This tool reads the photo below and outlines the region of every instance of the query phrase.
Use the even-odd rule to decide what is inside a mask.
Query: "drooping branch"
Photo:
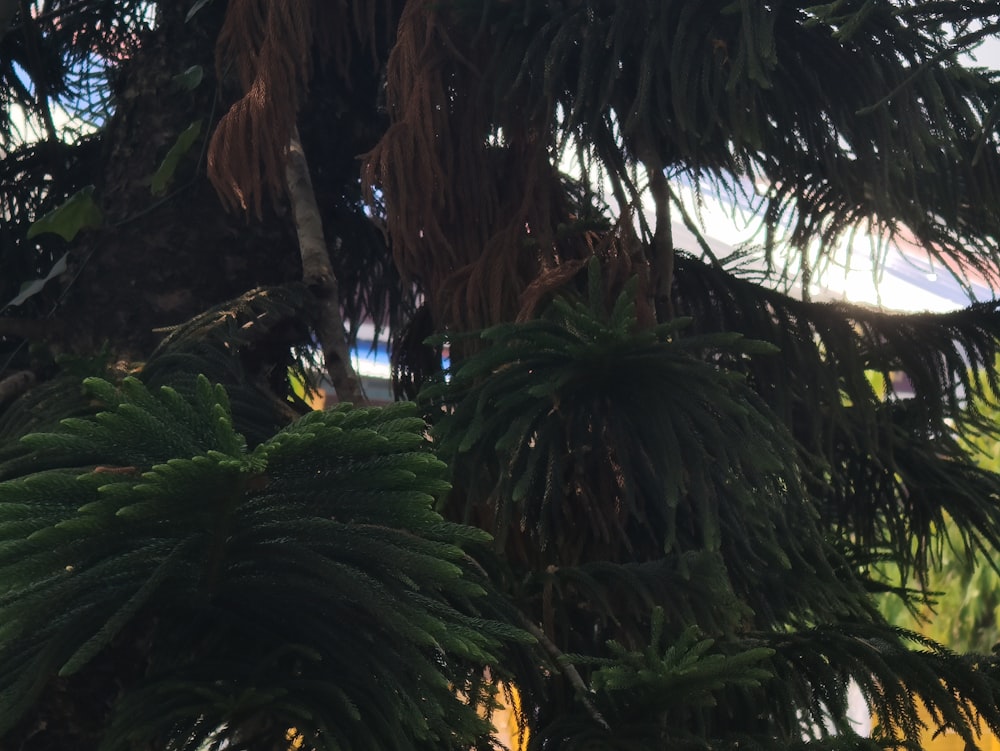
[[[303,270],[303,280],[316,298],[318,307],[314,327],[322,349],[327,370],[334,388],[340,401],[362,404],[367,402],[361,389],[359,378],[353,368],[339,304],[339,286],[331,265],[323,232],[322,223],[305,156],[296,126],[289,142],[286,179],[298,236]]]
[[[606,720],[590,699],[590,692],[582,678],[570,660],[548,636],[540,628],[524,615],[520,614],[521,625],[542,645],[552,658],[574,689],[579,699],[593,720],[606,730],[610,731],[610,726]]]
[[[577,669],[570,659],[549,637],[542,629],[522,612],[518,609],[517,617],[522,627],[536,639],[549,655],[572,686],[579,699],[593,720],[604,729],[610,731],[611,727],[607,721],[591,700],[591,692]],[[471,564],[484,578],[489,579],[489,575],[479,562],[469,555],[464,559]]]
[[[347,61],[354,46],[366,37],[374,48],[377,16],[375,4],[361,0],[339,3],[308,0],[230,0],[216,46],[217,68],[221,80],[233,72],[245,92],[222,118],[211,139],[208,154],[208,174],[226,208],[251,211],[260,219],[264,197],[274,198],[282,193],[285,150],[303,97],[307,91],[316,63],[322,64],[330,55],[345,80],[349,77]]]
[[[480,63],[491,54],[485,37],[473,41],[464,27],[435,0],[416,0],[405,4],[386,71],[386,95],[391,124],[374,148],[364,156],[362,179],[370,205],[391,207],[385,218],[397,268],[421,284],[437,324],[456,330],[475,330],[515,318],[522,309],[521,296],[542,275],[568,261],[589,257],[591,251],[581,232],[557,236],[558,225],[574,222],[557,169],[551,164],[549,125],[554,116],[554,101],[517,88],[503,107],[489,101],[490,78]]]

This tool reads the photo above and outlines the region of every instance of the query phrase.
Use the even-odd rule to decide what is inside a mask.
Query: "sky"
[[[996,69],[1000,69],[1000,38],[994,37],[986,40],[974,53],[974,60],[980,65]]]

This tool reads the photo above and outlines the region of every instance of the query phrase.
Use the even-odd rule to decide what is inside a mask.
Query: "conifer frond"
[[[271,748],[294,726],[309,748],[381,747],[456,748],[486,734],[489,726],[474,710],[483,701],[482,670],[505,640],[525,640],[520,632],[483,616],[477,606],[488,585],[470,565],[462,546],[488,541],[484,532],[445,522],[433,509],[434,499],[448,488],[442,464],[426,451],[422,422],[411,405],[311,413],[250,451],[234,426],[225,391],[201,377],[191,398],[165,387],[153,391],[131,377],[118,386],[95,379],[86,388],[108,408],[92,417],[67,419],[53,432],[25,436],[21,476],[0,483],[0,731],[17,733],[17,719],[58,690],[55,677],[79,686],[105,662],[129,653],[140,639],[145,659],[132,679],[111,692],[105,748],[120,749],[153,743]]]
[[[17,439],[28,433],[49,430],[55,427],[61,419],[93,414],[92,404],[81,385],[81,373],[67,372],[35,386],[3,409],[0,413],[0,463],[12,456],[21,453],[16,446]],[[96,370],[89,375],[97,375],[101,371]]]
[[[996,699],[998,684],[994,658],[959,656],[918,635],[879,622],[857,622],[799,630],[749,633],[730,639],[708,639],[693,626],[667,639],[663,613],[654,609],[649,638],[633,648],[610,642],[608,658],[568,655],[581,665],[599,667],[593,675],[596,702],[614,730],[603,732],[579,713],[564,713],[556,723],[542,730],[547,742],[559,748],[587,748],[587,742],[614,749],[671,748],[701,748],[708,738],[713,748],[778,750],[801,749],[915,748],[921,731],[953,732],[973,747],[980,741],[980,719],[990,728],[998,718]],[[874,714],[876,729],[871,738],[861,738],[846,716],[849,686],[853,683],[859,687]]]
[[[310,336],[305,323],[311,303],[307,290],[297,283],[279,287],[255,289],[212,308],[171,330],[143,366],[139,377],[151,387],[168,385],[186,394],[191,393],[200,374],[226,386],[232,403],[235,422],[254,446],[306,409],[294,393],[289,382],[289,372],[295,372],[309,388],[313,387],[313,378],[308,373]]]
[[[252,291],[177,328],[143,367],[91,361],[79,373],[114,379],[43,383],[0,414],[0,731],[4,748],[84,745],[118,750],[491,749],[486,718],[503,682],[520,696],[531,749],[733,751],[917,749],[922,720],[973,744],[978,712],[999,731],[997,660],[960,656],[887,624],[870,599],[878,564],[898,566],[902,580],[882,587],[919,602],[925,574],[947,545],[976,556],[1000,544],[1000,475],[974,467],[970,435],[1000,436],[975,399],[998,388],[999,307],[985,304],[946,316],[904,315],[790,300],[717,261],[708,267],[674,253],[669,212],[681,204],[666,180],[717,186],[758,217],[771,267],[811,269],[856,228],[918,244],[949,273],[1000,287],[1000,76],[961,64],[959,52],[1000,29],[997,0],[849,0],[754,3],[749,0],[255,0],[202,1],[11,0],[26,17],[0,34],[0,110],[20,99],[40,122],[76,67],[88,74],[121,64],[116,82],[73,105],[77,113],[118,100],[123,116],[87,145],[49,144],[1,151],[0,304],[44,274],[65,249],[51,237],[25,246],[24,229],[52,203],[94,182],[116,230],[152,209],[159,223],[105,236],[158,249],[238,231],[209,220],[173,234],[187,188],[150,207],[134,133],[156,151],[180,102],[154,96],[175,72],[159,67],[175,48],[194,63],[225,17],[217,51],[223,119],[211,147],[212,171],[227,203],[260,213],[265,195],[284,192],[285,144],[299,119],[348,317],[395,325],[418,298],[427,307],[411,338],[449,346],[453,370],[422,396],[434,440],[412,406],[307,414],[289,397],[288,368],[310,346],[308,292],[295,286]],[[846,720],[846,691],[856,682],[881,723],[873,739],[861,739]],[[113,252],[81,274],[66,304],[104,298],[101,275],[120,272]],[[397,350],[397,371],[414,391],[443,354]],[[643,209],[642,173],[657,203],[655,232]],[[51,311],[53,284],[24,305]],[[266,238],[287,229],[278,207]]]
[[[613,697],[621,691],[635,691],[640,700],[653,701],[655,706],[674,704],[691,707],[712,706],[717,702],[712,695],[729,686],[757,688],[773,675],[763,664],[775,651],[765,647],[749,649],[734,655],[727,655],[714,650],[715,640],[703,636],[697,627],[687,627],[675,641],[664,641],[664,610],[659,607],[653,609],[649,644],[641,650],[630,650],[615,641],[608,644],[613,657],[596,661],[597,668],[591,681],[595,690]],[[641,714],[652,709],[635,702],[635,697],[630,697],[629,710]],[[578,655],[577,660],[589,661]]]
[[[199,375],[206,374],[213,382],[225,384],[238,430],[256,446],[307,408],[295,395],[288,378],[292,370],[308,387],[312,381],[307,372],[309,332],[300,319],[310,300],[303,287],[293,284],[287,286],[252,290],[239,297],[216,306],[170,330],[148,360],[135,372],[150,387],[169,386],[189,398],[195,399]],[[62,418],[93,415],[98,405],[81,387],[81,379],[92,377],[122,377],[120,372],[112,373],[106,352],[90,358],[63,358],[58,375],[35,387],[4,408],[0,416],[0,479],[20,474],[26,449],[16,440],[29,432],[52,431]]]
[[[677,261],[677,310],[694,317],[696,331],[733,331],[776,344],[790,366],[781,371],[777,368],[752,374],[756,384],[777,410],[784,400],[786,411],[803,399],[802,409],[818,412],[827,406],[835,389],[844,393],[843,407],[858,405],[869,407],[896,392],[895,382],[900,381],[934,426],[949,420],[955,420],[970,407],[969,398],[997,388],[998,369],[992,351],[1000,332],[1000,312],[995,302],[976,303],[963,310],[943,314],[886,312],[844,302],[816,303],[801,301],[743,278],[737,270],[710,266],[682,254]],[[795,400],[778,398],[790,389],[803,393]],[[873,385],[871,374],[882,376],[878,392]],[[817,427],[831,424],[816,421]]]
[[[733,633],[754,614],[749,606],[738,598],[729,583],[725,560],[721,554],[704,551],[689,551],[639,563],[618,564],[607,561],[590,561],[577,566],[561,566],[543,575],[537,575],[539,589],[551,589],[552,608],[558,612],[570,612],[577,601],[585,601],[624,634],[640,634],[647,630],[650,609],[654,603],[666,614],[667,628],[678,634],[686,624],[698,623],[706,633],[719,634]]]
[[[458,491],[451,496],[449,514],[492,531],[514,568],[534,571],[577,566],[581,561],[641,562],[693,551],[718,551],[724,559],[729,585],[761,623],[863,611],[857,582],[843,575],[843,563],[826,540],[802,474],[807,468],[793,438],[738,373],[717,364],[772,353],[770,347],[729,334],[684,336],[682,321],[645,330],[638,329],[629,292],[622,294],[609,312],[599,283],[587,301],[560,298],[541,319],[491,328],[480,334],[491,346],[460,363],[447,383],[427,390],[424,395],[436,422],[433,433],[438,451],[451,462]],[[817,587],[802,586],[803,577],[816,577]],[[823,601],[810,599],[823,581]]]
[[[977,428],[991,434],[996,430],[978,415],[976,404],[995,390],[998,374],[993,352],[1000,335],[1000,314],[995,303],[978,304],[950,314],[888,313],[844,303],[813,303],[800,301],[740,278],[737,274],[682,256],[677,261],[678,311],[694,316],[693,329],[703,335],[726,330],[769,342],[781,349],[781,359],[755,356],[727,363],[742,372],[774,413],[788,426],[807,456],[809,490],[819,501],[824,518],[861,549],[871,547],[891,550],[907,571],[922,573],[941,549],[931,543],[946,513],[953,517],[970,552],[996,547],[1000,539],[994,500],[1000,492],[1000,477],[974,467],[969,447],[956,437],[956,431]]]
[[[974,748],[981,739],[977,738],[980,717],[993,732],[1000,717],[997,710],[997,675],[995,658],[971,655],[956,655],[940,645],[911,632],[876,624],[847,623],[764,637],[761,642],[776,650],[770,666],[775,670],[773,705],[780,711],[783,706],[790,731],[795,733],[792,706],[805,708],[807,714],[796,717],[799,727],[804,725],[820,729],[823,723],[834,723],[823,732],[848,730],[842,710],[848,680],[858,683],[879,725],[874,736],[890,747],[908,747],[927,723],[918,710],[925,708],[933,731],[948,729],[958,734]]]
[[[632,545],[669,551],[679,544],[674,515],[689,487],[697,486],[712,495],[716,482],[706,475],[687,476],[698,470],[683,458],[689,447],[716,452],[721,474],[751,472],[762,487],[771,486],[766,473],[777,468],[784,437],[779,433],[766,439],[765,420],[754,413],[752,393],[741,382],[697,357],[714,347],[740,352],[738,337],[679,338],[676,325],[637,332],[630,295],[623,295],[609,316],[581,302],[557,300],[545,318],[487,329],[480,336],[491,344],[487,351],[463,361],[446,386],[427,392],[432,405],[440,397],[455,408],[435,426],[445,455],[471,454],[477,458],[458,466],[496,466],[496,472],[469,477],[473,504],[496,503],[492,525],[502,544],[510,527],[524,526],[541,547],[607,546],[612,558],[626,557]],[[636,410],[649,411],[656,402],[639,396],[670,400],[669,421],[646,429]],[[737,418],[735,432],[762,430],[761,440],[750,442],[717,431],[719,410]],[[719,529],[705,517],[706,526],[693,535],[711,549],[718,545]],[[569,534],[562,518],[591,519],[579,529],[577,542],[554,539]],[[684,384],[712,385],[711,397],[695,398]],[[591,487],[583,463],[601,468]],[[621,507],[619,518],[607,514],[604,505]],[[744,455],[740,446],[754,445],[757,456]],[[618,439],[623,439],[635,450],[624,450]],[[505,455],[498,465],[494,457],[498,449]],[[603,493],[620,499],[613,504]]]
[[[591,676],[595,701],[610,727],[602,731],[570,714],[557,724],[544,730],[545,744],[561,748],[587,748],[589,743],[601,748],[636,749],[655,747],[674,748],[698,748],[699,736],[688,729],[695,726],[709,727],[713,746],[727,747],[739,733],[720,733],[721,727],[710,719],[717,702],[728,690],[754,691],[773,676],[767,662],[775,651],[764,646],[717,645],[714,639],[704,637],[697,627],[691,626],[675,637],[665,638],[663,609],[654,608],[651,620],[650,633],[641,645],[631,649],[612,641],[609,645],[609,658],[595,658],[582,655],[567,655],[566,659],[595,669]]]
[[[142,0],[93,0],[81,3],[75,0],[51,0],[43,4],[33,3],[25,5],[15,0],[4,7],[15,12],[2,26],[0,50],[0,142],[6,155],[18,144],[31,139],[31,131],[44,132],[50,146],[57,146],[59,137],[71,142],[108,117],[113,105],[108,79],[122,61],[134,56],[150,29],[149,5]],[[57,168],[50,177],[59,178]],[[4,182],[6,190],[14,184]]]
[[[690,691],[671,705],[659,690],[648,693],[674,719],[653,722],[649,712],[617,713],[614,701],[598,705],[602,716],[620,721],[612,739],[585,714],[563,705],[540,718],[532,732],[558,747],[644,748],[666,728],[684,728],[675,747],[713,736],[721,747],[795,748],[806,734],[825,748],[828,717],[837,717],[836,729],[857,740],[843,720],[847,683],[855,679],[893,731],[888,745],[912,743],[919,728],[913,697],[925,702],[936,720],[966,735],[975,729],[975,713],[997,687],[989,672],[924,641],[915,650],[875,612],[866,595],[865,555],[882,553],[920,575],[932,561],[943,513],[959,513],[965,544],[977,551],[998,542],[997,476],[971,468],[967,453],[947,430],[949,407],[933,412],[931,390],[952,390],[959,411],[963,384],[981,388],[957,363],[970,364],[988,383],[996,366],[985,358],[996,332],[993,310],[975,309],[950,316],[889,316],[858,308],[800,303],[700,265],[677,269],[688,290],[715,281],[689,319],[644,329],[636,321],[631,288],[608,305],[598,263],[591,261],[587,296],[557,298],[539,319],[494,327],[479,334],[490,345],[460,360],[447,381],[424,391],[437,448],[452,464],[456,488],[448,499],[448,513],[493,531],[513,572],[525,572],[514,597],[566,650],[594,656],[601,638],[613,640],[607,654],[608,682],[660,680],[630,662],[651,624],[663,649],[681,651],[691,623],[707,628],[729,658],[763,648],[777,650],[761,664],[778,678],[740,683],[735,663],[719,671],[716,687],[725,718],[696,703]],[[923,396],[878,398],[869,375],[915,362],[931,348],[942,358],[942,368],[924,367],[915,380]],[[788,647],[793,634],[815,634],[801,653]],[[631,707],[644,706],[636,693],[623,690]],[[812,660],[795,681],[787,673]],[[916,330],[925,340],[907,345]],[[962,687],[957,703],[945,698]]]
[[[894,3],[880,2],[769,4],[646,0],[624,3],[600,0],[560,5],[523,1],[484,4],[457,2],[449,33],[477,33],[477,46],[494,50],[478,88],[494,94],[481,107],[491,110],[490,123],[505,123],[505,112],[548,121],[550,130],[573,133],[590,160],[620,184],[629,184],[628,172],[640,160],[693,180],[714,179],[738,196],[761,184],[757,208],[766,225],[763,241],[769,252],[780,244],[801,253],[815,240],[826,253],[848,232],[859,226],[916,240],[952,272],[962,277],[966,268],[997,281],[997,227],[992,207],[1000,195],[1000,167],[995,118],[1000,85],[996,77],[963,68],[956,60],[962,49],[991,34],[996,10],[987,4]],[[968,31],[954,39],[941,31],[954,22]]]

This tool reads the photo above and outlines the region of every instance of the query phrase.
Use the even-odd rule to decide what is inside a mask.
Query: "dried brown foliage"
[[[551,285],[563,284],[593,251],[592,240],[576,233],[558,233],[556,228],[574,221],[560,176],[552,163],[552,101],[529,99],[520,91],[497,92],[490,79],[493,55],[488,38],[472,38],[454,25],[446,5],[437,0],[415,0],[405,5],[387,72],[387,100],[392,123],[380,143],[366,156],[362,174],[369,197],[384,213],[398,268],[424,285],[436,322],[464,331],[515,318],[525,305],[544,297]]]
[[[374,48],[377,31],[376,11],[381,5],[385,18],[391,18],[392,0],[339,0],[230,0],[217,44],[217,64],[221,81],[235,75],[245,93],[221,120],[211,140],[209,152],[209,175],[222,200],[229,208],[252,209],[260,217],[263,195],[277,196],[283,193],[285,157],[300,101],[308,88],[315,52],[323,59],[331,57],[339,72],[346,78],[349,59],[358,38]]]
[[[217,43],[217,58],[221,81],[231,68],[246,92],[221,120],[211,140],[209,152],[209,175],[223,202],[230,208],[252,209],[260,216],[262,195],[266,190],[277,196],[283,188],[285,152],[294,123],[300,94],[308,84],[315,19],[313,0],[288,0],[278,3],[261,0],[233,0],[228,7],[224,25]]]
[[[491,79],[494,54],[488,37],[474,38],[453,19],[448,4],[435,0],[413,0],[404,5],[387,69],[387,101],[392,125],[365,159],[362,174],[370,200],[384,211],[398,269],[423,283],[436,321],[465,331],[514,317],[569,281],[580,262],[596,252],[593,235],[560,231],[575,221],[562,179],[553,163],[553,103],[521,91],[500,91]],[[376,47],[380,20],[393,18],[397,0],[322,2],[315,0],[231,0],[217,50],[221,78],[231,69],[246,93],[223,118],[213,135],[209,155],[210,176],[226,205],[260,214],[263,197],[284,192],[286,150],[301,98],[308,87],[314,53],[330,57],[346,81],[350,58],[360,46]],[[617,234],[615,242],[598,242],[606,258],[620,253],[623,237]]]
[[[619,295],[633,277],[637,277],[636,313],[639,325],[645,327],[656,323],[654,308],[650,295],[650,273],[643,255],[643,246],[633,227],[631,213],[627,211],[614,228],[605,232],[583,232],[577,236],[575,246],[582,253],[579,257],[542,269],[521,295],[516,321],[524,322],[535,318],[552,299],[554,295],[575,285],[582,286],[586,276],[585,267],[589,258],[594,255],[603,261],[606,308],[611,309]]]

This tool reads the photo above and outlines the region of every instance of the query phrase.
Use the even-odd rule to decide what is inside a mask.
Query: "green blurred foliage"
[[[937,556],[938,564],[930,570],[922,586],[927,597],[924,606],[916,609],[909,607],[901,598],[891,594],[880,596],[880,609],[891,622],[901,627],[916,631],[959,652],[989,653],[1000,647],[1000,560],[995,550],[985,550],[973,558],[965,551],[961,536],[948,516],[939,536]],[[980,468],[1000,473],[1000,439],[995,432],[1000,424],[1000,394],[994,392],[990,399],[975,404],[975,424],[963,426],[960,432]],[[898,569],[891,564],[880,568],[886,580],[895,584],[899,581]]]

